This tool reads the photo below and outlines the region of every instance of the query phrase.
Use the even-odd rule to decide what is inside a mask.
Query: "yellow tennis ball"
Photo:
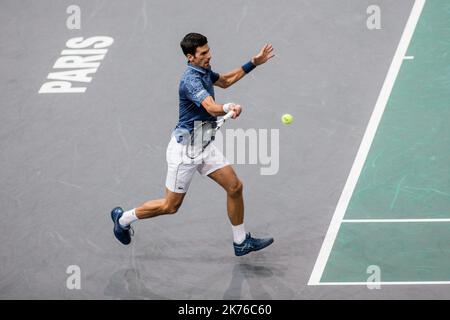
[[[283,114],[281,118],[281,121],[285,124],[291,124],[293,120],[293,116],[289,114]]]

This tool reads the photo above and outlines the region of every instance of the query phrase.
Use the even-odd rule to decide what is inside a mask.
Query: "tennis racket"
[[[235,111],[230,111],[220,119],[216,121],[204,121],[194,127],[194,130],[191,136],[191,141],[186,146],[186,154],[190,159],[194,159],[201,155],[211,142],[214,141],[216,132],[220,129],[227,120],[233,117]]]

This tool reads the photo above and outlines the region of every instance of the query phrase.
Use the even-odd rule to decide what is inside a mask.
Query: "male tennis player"
[[[225,189],[227,196],[227,208],[229,219],[232,225],[235,255],[240,256],[265,248],[273,242],[273,238],[257,239],[246,233],[244,226],[244,215],[243,184],[238,178],[234,170],[216,146],[211,142],[203,152],[200,162],[185,161],[186,149],[189,140],[183,132],[193,133],[195,121],[216,121],[218,116],[222,116],[231,111],[235,112],[233,118],[238,117],[242,110],[241,106],[233,103],[219,104],[214,101],[214,85],[225,89],[235,83],[259,65],[264,63],[274,56],[272,45],[266,44],[259,53],[241,67],[224,74],[220,75],[212,71],[210,65],[211,53],[205,36],[195,33],[189,33],[182,40],[180,44],[183,52],[188,60],[187,68],[182,76],[179,87],[179,120],[173,132],[166,153],[168,167],[166,182],[165,198],[148,201],[136,208],[125,212],[119,207],[113,208],[111,215],[114,225],[114,235],[121,243],[126,245],[131,242],[130,225],[137,220],[151,218],[160,215],[176,213],[182,203],[195,171],[212,179]]]

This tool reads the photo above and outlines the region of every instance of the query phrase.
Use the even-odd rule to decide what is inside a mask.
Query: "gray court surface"
[[[357,299],[450,298],[449,286],[391,286],[372,291],[364,286],[307,286],[308,281],[332,216],[412,7],[413,1],[362,0],[278,1],[66,1],[26,1],[4,0],[0,3],[0,66],[2,125],[0,129],[0,201],[2,214],[0,228],[0,299]],[[178,116],[178,82],[186,63],[178,42],[187,32],[200,32],[208,37],[214,71],[222,73],[242,65],[266,43],[273,43],[277,56],[227,90],[215,89],[218,103],[236,101],[245,107],[239,120],[227,122],[226,128],[280,129],[279,170],[276,175],[260,175],[260,164],[238,164],[235,169],[244,184],[246,229],[256,236],[274,236],[275,243],[263,251],[238,258],[233,253],[231,228],[226,212],[224,191],[212,181],[197,174],[178,214],[134,223],[135,233],[131,246],[122,246],[113,236],[109,210],[118,205],[130,209],[147,200],[163,196],[166,171],[165,150]],[[37,93],[70,38],[108,36],[114,39],[85,93],[43,94]],[[368,31],[366,8],[372,4],[380,5],[382,29]],[[81,7],[81,30],[68,30],[66,8],[73,3]],[[81,270],[81,289],[69,289],[67,267],[76,265]],[[288,127],[279,121],[283,112],[295,115],[294,123]]]

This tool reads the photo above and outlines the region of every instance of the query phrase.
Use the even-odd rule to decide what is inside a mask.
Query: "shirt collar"
[[[206,69],[201,67],[195,66],[191,64],[188,61],[187,66],[188,64],[188,68],[192,69],[203,74],[205,74],[210,71],[210,68]]]

